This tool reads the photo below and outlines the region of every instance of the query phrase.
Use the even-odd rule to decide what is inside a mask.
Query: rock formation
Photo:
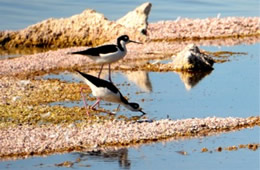
[[[117,21],[118,24],[121,24],[127,27],[127,28],[131,28],[143,33],[144,34],[146,34],[147,30],[148,22],[148,16],[150,12],[152,4],[147,2],[138,7],[133,11],[131,11],[128,13],[123,17],[118,20]]]
[[[195,45],[193,44],[189,44],[191,45],[186,46],[182,51],[177,54],[177,56],[173,56],[173,60],[171,64],[172,64],[173,69],[181,71],[205,71],[212,70],[213,68],[214,60],[209,56],[200,52],[199,48]]]
[[[147,20],[151,7],[151,3],[145,3],[134,10],[121,19],[116,22],[114,21],[110,21],[102,14],[90,9],[87,9],[80,14],[67,18],[55,19],[51,18],[30,26],[22,30],[16,31],[4,31],[0,32],[0,47],[8,48],[15,47],[65,47],[79,45],[85,46],[88,45],[94,45],[101,44],[116,38],[118,36],[126,33],[133,39],[140,39],[144,38],[143,32],[144,34],[146,32],[147,24]]]

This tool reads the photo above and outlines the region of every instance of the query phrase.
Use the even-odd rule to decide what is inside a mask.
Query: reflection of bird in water
[[[124,74],[127,76],[128,80],[132,81],[133,82],[139,87],[146,92],[151,92],[152,90],[152,85],[149,78],[149,74],[147,72],[143,71],[128,71]]]
[[[85,152],[86,153],[82,152],[76,154],[79,154],[80,159],[84,160],[85,158],[87,161],[88,157],[96,157],[96,159],[102,159],[104,161],[114,161],[118,160],[119,164],[120,167],[126,169],[130,169],[131,163],[131,162],[128,158],[128,149],[124,148],[120,149],[108,149],[95,151]]]
[[[128,158],[128,150],[123,148],[124,149],[120,149],[117,151],[119,154],[119,163],[120,167],[130,169],[131,162],[130,161]]]
[[[203,78],[211,73],[211,69],[210,71],[204,72],[177,72],[175,73],[179,74],[180,78],[184,84],[187,91],[188,90],[189,90],[198,84]]]

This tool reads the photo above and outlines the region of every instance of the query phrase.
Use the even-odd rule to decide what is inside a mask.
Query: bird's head
[[[137,112],[137,111],[142,112],[143,115],[146,114],[146,113],[142,111],[142,107],[141,109],[138,103],[127,103],[129,104],[125,106],[129,109],[129,110]]]
[[[119,37],[117,38],[119,39],[117,39],[119,43],[125,43],[126,44],[131,42],[139,44],[143,44],[142,43],[131,40],[130,40],[128,35],[123,35]]]

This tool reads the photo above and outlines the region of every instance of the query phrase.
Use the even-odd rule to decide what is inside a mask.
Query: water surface
[[[73,15],[81,13],[84,10],[88,8],[94,9],[99,12],[104,14],[108,19],[113,20],[118,19],[141,4],[148,1],[130,0],[116,0],[110,1],[98,0],[79,0],[75,1],[71,0],[55,0],[57,1],[47,0],[43,1],[39,0],[0,0],[0,22],[1,20],[0,30],[10,29],[13,30],[21,29],[48,18],[54,18],[69,17]],[[160,20],[173,20],[180,16],[182,17],[197,18],[215,17],[219,14],[224,17],[225,16],[259,16],[259,0],[253,0],[248,1],[242,0],[228,0],[224,1],[212,0],[167,0],[161,1],[151,0],[152,5],[153,5],[151,13],[149,16],[149,21],[154,22]]]

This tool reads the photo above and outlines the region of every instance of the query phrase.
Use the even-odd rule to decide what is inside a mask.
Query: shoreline
[[[260,116],[254,116],[256,117],[240,118],[229,117],[225,118],[216,117],[198,118],[176,120],[164,119],[151,122],[143,122],[129,121],[129,122],[117,120],[110,121],[106,121],[102,123],[86,124],[79,126],[75,124],[63,125],[49,125],[37,126],[25,125],[13,127],[1,128],[0,131],[0,159],[25,157],[29,156],[50,154],[59,152],[90,151],[97,150],[108,147],[126,147],[138,144],[142,144],[161,141],[169,139],[177,139],[185,137],[207,136],[211,134],[219,134],[225,132],[233,131],[260,126]]]

